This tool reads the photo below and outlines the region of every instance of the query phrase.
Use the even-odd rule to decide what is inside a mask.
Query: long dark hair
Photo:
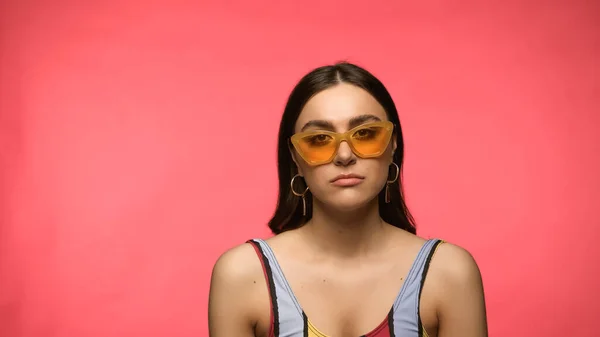
[[[385,187],[379,194],[379,212],[383,220],[397,227],[416,234],[416,226],[403,198],[402,177],[402,167],[404,152],[404,147],[402,131],[396,107],[391,96],[383,84],[368,71],[356,65],[345,62],[340,62],[333,65],[321,66],[306,74],[296,85],[289,96],[280,124],[278,139],[278,166],[279,188],[278,203],[273,216],[269,222],[269,227],[275,235],[301,226],[312,217],[312,198],[309,191],[306,195],[307,201],[306,216],[302,215],[303,210],[301,198],[296,196],[292,193],[290,183],[292,178],[297,172],[297,168],[291,156],[289,139],[293,135],[295,124],[306,102],[316,94],[340,83],[348,83],[366,90],[381,104],[387,114],[388,119],[394,124],[397,147],[393,159],[400,169],[398,181],[390,186],[390,203],[384,203]],[[301,187],[296,187],[296,191],[301,191]]]

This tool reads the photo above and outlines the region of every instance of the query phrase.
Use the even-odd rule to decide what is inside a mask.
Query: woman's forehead
[[[313,120],[320,120],[327,121],[334,125],[340,131],[347,129],[348,125],[351,120],[363,115],[373,115],[381,120],[388,120],[385,110],[370,93],[363,89],[349,84],[340,84],[325,90],[315,95],[307,102],[296,121],[295,129],[297,133],[304,125]]]

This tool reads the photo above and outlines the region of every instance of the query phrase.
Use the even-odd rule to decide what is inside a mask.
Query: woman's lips
[[[336,186],[345,187],[349,187],[357,185],[361,183],[365,179],[362,176],[354,174],[343,174],[339,175],[331,181],[332,184]]]

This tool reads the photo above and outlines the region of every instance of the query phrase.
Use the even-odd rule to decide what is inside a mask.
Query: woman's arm
[[[447,243],[439,246],[438,251],[432,261],[432,268],[434,263],[439,272],[437,275],[441,278],[439,284],[440,288],[438,302],[438,337],[488,337],[486,310],[482,280],[479,268],[470,253],[463,248]]]
[[[256,286],[256,265],[258,261],[253,250],[249,245],[245,244],[229,250],[219,257],[213,268],[210,286],[208,314],[209,318],[209,337],[229,337],[233,336],[246,337],[254,337],[254,317],[257,309],[252,294],[252,285]]]

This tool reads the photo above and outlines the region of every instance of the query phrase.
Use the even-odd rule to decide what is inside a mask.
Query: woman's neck
[[[372,253],[377,250],[383,248],[388,227],[379,214],[379,209],[376,199],[374,202],[360,209],[349,211],[334,210],[326,207],[317,202],[313,203],[313,212],[311,220],[303,227],[307,235],[316,248],[328,254],[337,256],[343,258],[351,258]]]

